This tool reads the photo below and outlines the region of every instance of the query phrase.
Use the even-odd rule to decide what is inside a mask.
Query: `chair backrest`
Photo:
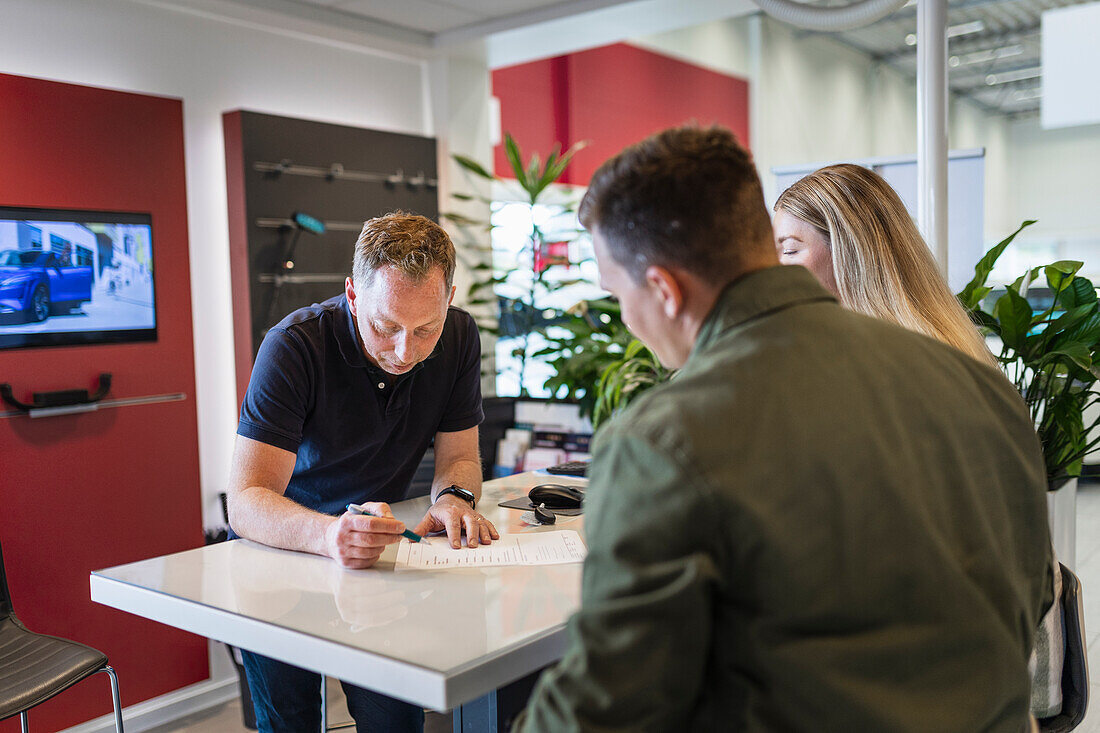
[[[1076,575],[1064,565],[1060,564],[1062,579],[1062,604],[1065,644],[1065,655],[1061,685],[1063,701],[1061,713],[1057,716],[1038,721],[1041,733],[1065,733],[1077,727],[1084,719],[1088,704],[1089,684],[1087,649],[1088,645],[1084,627],[1082,590],[1080,581]]]
[[[2,545],[0,545],[0,621],[14,614],[6,577],[6,571],[4,567],[3,558]]]

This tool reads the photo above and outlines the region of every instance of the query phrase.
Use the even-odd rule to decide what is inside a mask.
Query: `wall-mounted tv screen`
[[[157,335],[153,263],[151,216],[147,214],[11,207],[0,206],[0,348],[66,345],[155,340]]]

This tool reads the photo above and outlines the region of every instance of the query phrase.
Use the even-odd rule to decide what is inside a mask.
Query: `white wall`
[[[769,200],[775,197],[773,167],[839,160],[917,154],[917,117],[915,81],[822,34],[804,34],[758,13],[632,40],[634,44],[750,80],[750,144]],[[987,159],[985,219],[987,241],[1002,231],[1006,206],[1007,153],[1006,124],[1001,118],[988,116],[969,103],[953,99],[950,110],[949,145],[956,149],[986,147]]]
[[[1025,231],[1003,257],[1003,276],[1018,275],[1028,267],[1060,259],[1082,260],[1085,264],[1082,273],[1100,282],[1100,179],[1097,175],[1097,164],[1100,160],[1100,125],[1045,130],[1041,129],[1039,119],[1034,117],[1010,123],[1008,134],[1012,159],[1012,175],[1008,177],[1009,209],[1015,227],[1024,219],[1035,219],[1039,222]]]
[[[1068,238],[1100,238],[1100,124],[1042,131],[1037,117],[1011,123],[1009,135],[1013,153],[1013,173],[1011,181],[1011,205],[1017,219],[1034,218],[1040,221],[1027,231],[1031,237]]]
[[[217,493],[224,490],[237,420],[229,271],[226,185],[221,113],[241,109],[414,134],[431,134],[425,62],[355,50],[351,46],[268,32],[258,28],[124,0],[0,0],[0,72],[183,98],[197,395],[204,525],[221,524]]]

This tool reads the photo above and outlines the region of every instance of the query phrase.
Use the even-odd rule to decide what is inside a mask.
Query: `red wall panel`
[[[226,161],[231,283],[235,353],[235,364],[238,406],[243,403],[250,377],[252,366],[252,336],[251,291],[248,255],[248,231],[245,176],[245,157],[241,111],[223,113],[223,129]]]
[[[492,75],[493,93],[501,102],[502,131],[513,134],[527,158],[533,151],[545,156],[559,141],[565,149],[578,140],[590,142],[574,159],[561,181],[585,186],[597,167],[624,147],[638,141],[659,130],[692,121],[705,125],[716,123],[731,128],[743,145],[749,145],[748,81],[625,44],[614,45],[496,70]],[[494,152],[495,173],[508,176],[510,168],[501,145]]]
[[[0,74],[0,205],[148,212],[152,214],[158,338],[154,343],[0,350],[0,381],[12,383],[17,398],[29,401],[30,392],[94,387],[100,371],[114,374],[110,399],[185,392],[185,401],[124,407],[59,417],[0,419],[0,539],[16,613],[31,630],[76,639],[104,651],[119,674],[123,704],[130,705],[209,677],[206,645],[203,639],[90,602],[88,580],[89,571],[200,546],[202,541],[181,101]],[[32,730],[58,730],[110,712],[109,681],[101,674],[32,710]],[[17,721],[0,722],[0,732],[18,730]]]

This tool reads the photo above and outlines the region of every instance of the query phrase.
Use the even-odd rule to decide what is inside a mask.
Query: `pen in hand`
[[[355,514],[373,516],[377,516],[363,507],[353,503],[346,506],[347,511]],[[406,538],[414,542],[421,542],[424,538],[408,529],[404,529],[401,534]]]

